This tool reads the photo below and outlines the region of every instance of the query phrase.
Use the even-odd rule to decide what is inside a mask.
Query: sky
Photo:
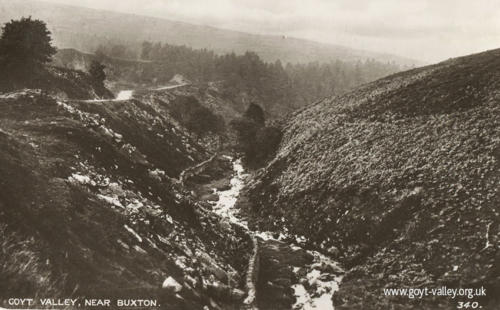
[[[291,36],[367,50],[394,54],[426,62],[435,62],[449,58],[500,47],[500,0],[44,0],[52,2],[151,16],[253,33]]]

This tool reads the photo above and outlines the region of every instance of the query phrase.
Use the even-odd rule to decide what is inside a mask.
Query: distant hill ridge
[[[96,10],[86,8],[34,1],[9,1],[1,0],[0,5],[0,22],[3,23],[11,19],[29,15],[46,21],[53,34],[56,43],[61,49],[70,47],[89,52],[94,52],[98,45],[109,42],[114,43],[138,43],[145,40],[165,42],[175,45],[185,45],[195,48],[206,48],[219,53],[233,52],[241,54],[249,50],[254,51],[266,61],[273,62],[279,58],[282,62],[304,63],[313,61],[328,62],[336,60],[349,61],[364,60],[370,58],[385,62],[394,62],[400,65],[405,65],[409,66],[418,65],[418,61],[392,55],[353,49],[346,47],[293,38],[284,38],[280,36],[261,35],[253,34],[150,17]]]

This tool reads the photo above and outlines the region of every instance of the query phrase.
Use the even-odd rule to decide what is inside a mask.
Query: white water
[[[219,199],[212,209],[217,214],[233,223],[244,227],[248,230],[248,225],[246,221],[242,220],[239,216],[239,210],[234,208],[235,203],[236,203],[241,190],[244,186],[245,179],[249,175],[244,173],[244,169],[241,163],[240,159],[233,161],[233,170],[235,174],[230,181],[231,188],[227,190],[223,191],[218,191],[214,188],[214,193],[218,195]],[[228,159],[232,159],[230,156]]]
[[[329,258],[315,251],[306,251],[314,256],[313,264],[306,266],[307,275],[299,280],[299,283],[291,286],[297,299],[295,304],[293,305],[293,309],[310,310],[334,310],[332,302],[332,297],[335,291],[339,290],[339,284],[342,279],[342,275],[336,275],[329,270],[335,270],[340,273],[342,270],[338,265],[338,264]],[[298,272],[300,268],[294,268],[294,272]],[[303,285],[307,283],[308,289]]]
[[[298,267],[293,267],[295,273],[300,272],[306,276],[299,277],[299,283],[292,285],[296,298],[296,302],[293,306],[293,310],[334,310],[332,302],[332,297],[335,291],[337,291],[342,278],[340,274],[344,271],[339,267],[338,263],[332,260],[328,257],[316,251],[311,251],[306,251],[314,257],[312,264],[300,267],[307,269],[305,271]],[[233,160],[233,167],[234,175],[230,182],[231,188],[225,191],[213,190],[220,198],[213,208],[214,212],[230,222],[241,226],[248,229],[248,223],[241,216],[238,209],[234,208],[241,190],[245,184],[245,179],[249,176],[245,172],[240,160]],[[280,233],[277,239],[273,237],[272,233],[268,232],[253,231],[251,233],[265,240],[278,240],[280,241],[289,240],[287,231]],[[307,242],[303,236],[296,237],[297,244],[302,244]],[[295,245],[290,245],[291,248],[300,248]],[[226,158],[232,160],[231,156]]]

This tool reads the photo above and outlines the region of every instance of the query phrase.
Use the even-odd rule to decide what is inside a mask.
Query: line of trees
[[[283,64],[279,61],[271,63],[264,62],[255,52],[248,52],[242,55],[231,54],[219,55],[207,49],[193,49],[189,47],[150,42],[144,42],[136,54],[140,54],[139,58],[153,62],[145,65],[147,69],[136,70],[126,77],[136,82],[164,84],[174,75],[180,73],[192,81],[197,82],[222,81],[228,98],[247,97],[242,102],[242,107],[247,105],[248,100],[257,102],[264,107],[265,111],[273,116],[278,116],[291,111],[322,98],[336,94],[340,94],[361,84],[398,71],[402,68],[392,63],[384,63],[370,59],[365,61],[349,62],[337,61],[329,63]],[[107,56],[119,58],[134,56],[133,47],[117,46],[111,45],[107,47],[101,46],[98,51],[100,55],[107,53]]]

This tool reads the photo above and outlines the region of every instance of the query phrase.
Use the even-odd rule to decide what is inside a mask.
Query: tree
[[[275,153],[278,148],[282,138],[282,134],[281,130],[277,127],[273,126],[266,126],[261,128],[256,132],[255,143],[259,151],[257,155],[256,162],[260,164],[264,162],[270,158]]]
[[[264,112],[259,105],[252,103],[248,108],[242,117],[232,120],[230,124],[236,135],[236,143],[235,147],[236,151],[243,153],[245,164],[253,168],[261,167],[276,151],[281,141],[282,133],[279,127],[275,126],[265,126]]]
[[[153,45],[151,42],[145,41],[142,44],[141,59],[148,60],[152,59],[151,58],[151,54],[153,49]]]
[[[250,103],[250,104],[245,112],[244,116],[262,126],[265,122],[265,118],[263,109],[258,105],[254,103]]]
[[[0,38],[0,70],[5,73],[4,76],[8,76],[9,82],[14,84],[22,82],[28,84],[34,80],[41,71],[46,63],[50,61],[52,57],[56,52],[56,48],[51,45],[51,34],[43,21],[24,17],[19,20],[12,20],[4,25],[2,29],[2,34]]]
[[[241,117],[235,119],[230,122],[232,128],[236,134],[236,143],[235,147],[236,151],[244,154],[244,159],[246,163],[252,162],[256,157],[258,150],[256,143],[256,135],[260,127],[256,122],[252,120],[245,117]]]
[[[236,151],[244,153],[244,158],[247,164],[252,165],[257,158],[260,158],[259,153],[259,148],[257,144],[257,133],[265,125],[264,111],[260,106],[252,102],[248,107],[243,116],[232,121],[231,122],[231,126],[236,133],[237,140]]]
[[[106,75],[104,70],[105,66],[99,62],[95,60],[93,60],[91,64],[89,69],[89,73],[95,85],[100,87],[104,87],[104,82],[106,78]]]

